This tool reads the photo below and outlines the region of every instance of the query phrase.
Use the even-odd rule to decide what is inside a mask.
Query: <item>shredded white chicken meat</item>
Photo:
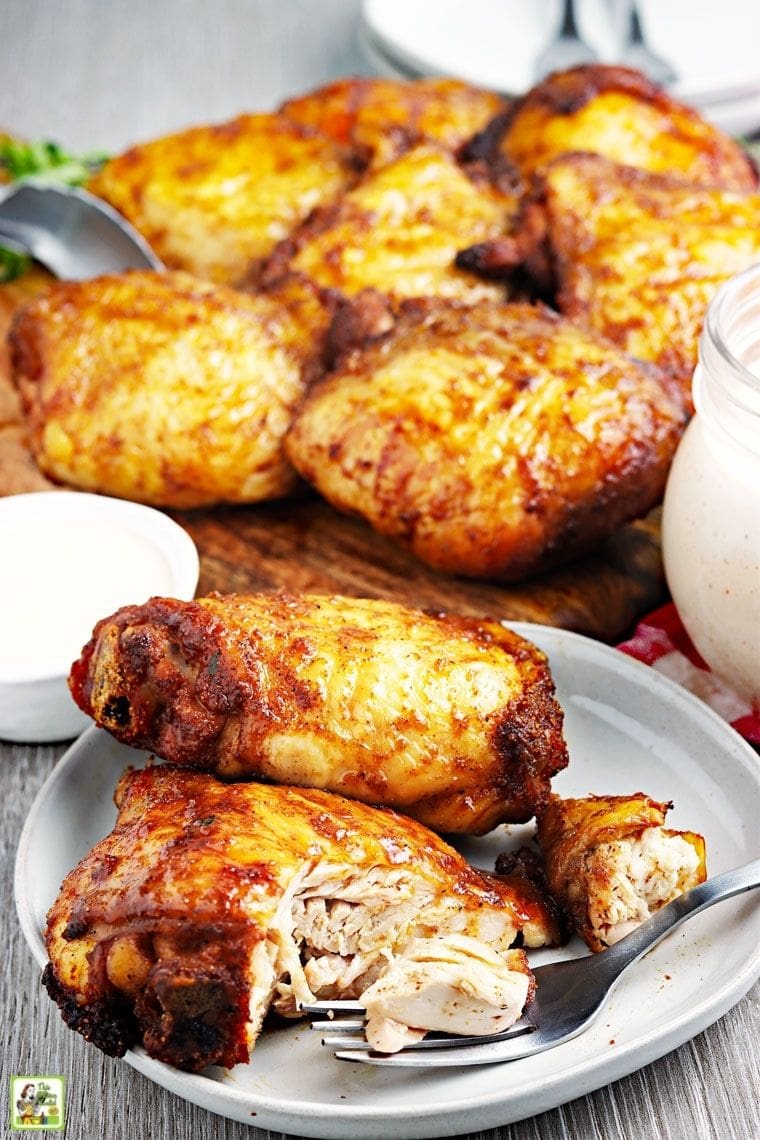
[[[692,884],[699,862],[696,850],[679,835],[668,835],[662,827],[647,828],[638,838],[614,841],[596,846],[584,859],[584,881],[569,884],[568,895],[572,898],[584,893],[588,895],[588,915],[592,927],[606,945],[614,945],[661,907],[679,895]]]
[[[366,1033],[370,1044],[380,1052],[394,1052],[424,1035],[425,1031],[436,1030],[448,1033],[478,1035],[501,1032],[518,1020],[527,1001],[531,977],[525,970],[523,953],[515,950],[501,956],[475,939],[453,934],[445,938],[414,941],[361,996],[368,1015]]]
[[[404,868],[350,875],[320,864],[295,879],[282,899],[266,946],[267,968],[262,970],[264,950],[260,948],[252,967],[259,980],[252,988],[251,1021],[257,1032],[270,1001],[282,1016],[298,1015],[298,1006],[317,999],[360,998],[368,1010],[367,1036],[374,1048],[393,1053],[432,1030],[475,1035],[502,1031],[519,1018],[529,995],[531,977],[522,951],[510,949],[517,933],[507,913],[480,914],[458,906],[454,897],[444,903],[420,896],[420,882]],[[264,975],[272,984],[261,985]]]

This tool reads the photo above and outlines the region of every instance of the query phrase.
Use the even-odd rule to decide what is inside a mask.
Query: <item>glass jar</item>
[[[741,694],[760,705],[760,268],[758,264],[724,284],[708,308],[699,346],[699,360],[693,379],[694,415],[677,449],[665,492],[662,527],[663,554],[667,583],[686,631],[711,669]]]

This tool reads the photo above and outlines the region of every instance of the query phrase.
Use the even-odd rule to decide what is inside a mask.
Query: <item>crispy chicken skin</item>
[[[398,539],[431,567],[460,574],[514,580],[584,552],[625,520],[641,514],[658,501],[685,419],[683,399],[674,385],[624,356],[615,346],[538,306],[482,303],[469,307],[443,303],[407,303],[394,330],[363,350],[348,352],[341,366],[310,391],[286,440],[286,451],[296,468],[337,508],[363,516],[375,530]]]
[[[357,176],[354,155],[324,136],[275,114],[245,114],[223,124],[198,126],[136,146],[110,161],[88,182],[88,189],[114,206],[143,234],[167,266],[185,270],[219,282],[235,283],[242,277],[250,261],[265,255],[315,208],[342,192]]]
[[[93,279],[82,283],[57,283],[18,314],[12,327],[10,344],[17,384],[23,400],[33,454],[40,469],[56,481],[160,506],[191,507],[221,502],[253,502],[280,496],[291,490],[298,480],[282,452],[282,440],[318,355],[319,324],[327,328],[328,316],[317,302],[311,312],[268,296],[251,296],[177,272],[155,273],[141,271]]]
[[[556,305],[570,320],[607,336],[633,357],[656,363],[673,374],[688,391],[697,356],[697,345],[707,305],[723,282],[760,259],[760,193],[688,185],[680,179],[640,171],[591,154],[573,154],[554,160],[546,169],[535,197],[527,199],[515,236],[460,253],[459,263],[497,277],[522,260],[543,288],[556,290]]]
[[[19,394],[11,378],[11,367],[7,336],[8,332],[17,311],[51,285],[52,277],[38,265],[32,265],[25,273],[12,281],[0,283],[0,494],[6,495],[36,491],[47,491],[55,489],[55,485],[45,477],[34,462],[29,449],[23,411]],[[0,168],[0,183],[3,172]]]
[[[692,832],[667,830],[664,826],[666,814],[673,804],[656,802],[641,792],[628,796],[566,798],[553,795],[538,817],[538,840],[543,855],[549,889],[565,908],[577,932],[593,951],[600,951],[618,941],[659,908],[706,878],[704,838]]]
[[[68,875],[48,915],[46,938],[49,962],[42,979],[68,1025],[107,1053],[116,1056],[140,1041],[151,1056],[189,1071],[246,1061],[270,1006],[287,1015],[296,1014],[296,1004],[324,997],[358,997],[393,970],[382,991],[372,990],[373,1034],[381,1048],[399,1049],[407,1029],[421,1036],[441,1020],[460,1031],[487,1032],[505,1016],[515,1021],[534,987],[523,951],[511,949],[517,937],[529,947],[551,943],[555,928],[535,896],[471,868],[457,852],[415,821],[322,791],[248,783],[225,784],[208,775],[162,765],[125,773],[117,787],[118,820],[113,830]],[[457,995],[472,1006],[463,1016],[456,1013]]]
[[[429,614],[381,600],[266,594],[246,596],[211,595],[189,603],[156,597],[144,605],[127,607],[98,623],[69,680],[76,703],[123,742],[150,749],[172,763],[211,770],[223,778],[261,778],[284,783],[325,788],[355,798],[398,808],[440,831],[482,834],[504,820],[527,821],[547,798],[551,776],[567,764],[560,709],[546,659],[537,648],[493,620]]]
[[[349,77],[341,79],[302,96],[290,99],[281,106],[280,113],[287,118],[306,126],[316,128],[337,142],[349,146],[374,166],[385,164],[421,142],[434,142],[454,152],[506,107],[504,99],[494,92],[478,88],[453,78],[427,78],[411,81],[372,77],[368,78]]]
[[[617,66],[591,64],[552,74],[517,101],[468,146],[466,153],[490,159],[507,158],[526,180],[558,156],[575,150],[601,154],[614,161],[654,172],[681,176],[689,181],[748,190],[758,186],[757,172],[751,159],[735,141],[701,118],[697,112],[674,99],[639,72]]]
[[[546,196],[551,246],[557,273],[559,307],[570,319],[605,334],[632,355],[670,370],[688,388],[697,358],[697,344],[707,306],[723,282],[760,259],[760,194],[710,188],[691,187],[661,175],[650,175],[591,156],[571,156],[552,165],[546,175]]]
[[[269,285],[288,273],[301,273],[320,286],[350,298],[366,289],[376,289],[395,299],[425,296],[445,296],[471,301],[484,297],[503,298],[504,287],[486,282],[454,265],[455,255],[463,246],[483,242],[502,233],[515,207],[516,199],[482,179],[473,181],[447,151],[428,145],[415,148],[395,161],[364,176],[362,182],[337,201],[318,210],[272,253],[259,279]]]

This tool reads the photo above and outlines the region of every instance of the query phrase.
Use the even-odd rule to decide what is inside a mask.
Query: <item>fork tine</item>
[[[447,1049],[454,1048],[458,1049],[470,1045],[482,1045],[492,1042],[506,1041],[516,1037],[535,1032],[536,1027],[525,1019],[521,1019],[505,1030],[498,1033],[483,1035],[444,1035],[430,1036],[404,1046],[403,1052]],[[355,1048],[367,1052],[375,1052],[365,1036],[350,1037],[341,1035],[324,1037],[321,1043],[327,1047],[338,1049]],[[337,1029],[341,1023],[328,1023],[330,1028]],[[359,1023],[363,1029],[365,1023]]]
[[[326,1047],[338,1050],[352,1049],[356,1049],[366,1052],[373,1050],[366,1038],[362,1034],[352,1035],[348,1034],[342,1035],[328,1036],[322,1038],[322,1045]]]
[[[366,1023],[364,1019],[342,1018],[324,1020],[315,1020],[310,1023],[310,1029],[323,1032],[328,1032],[344,1033],[349,1031],[354,1032],[361,1032],[364,1028]]]
[[[393,1054],[384,1054],[366,1049],[336,1047],[335,1057],[341,1060],[388,1067],[417,1068],[464,1067],[516,1060],[543,1050],[548,1045],[539,1032],[524,1034],[508,1040],[496,1041],[433,1051],[422,1051],[408,1048]]]
[[[358,1000],[337,999],[333,1000],[317,1001],[311,1003],[299,1003],[298,1010],[306,1014],[323,1014],[330,1018],[338,1014],[355,1013],[363,1015],[366,1011],[362,1003]]]

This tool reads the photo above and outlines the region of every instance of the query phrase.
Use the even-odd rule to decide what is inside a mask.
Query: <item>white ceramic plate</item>
[[[434,6],[427,0],[364,0],[362,44],[371,64],[380,70],[401,75],[426,74],[457,75],[473,83],[512,93],[521,93],[533,84],[533,63],[560,23],[560,0],[437,0]],[[755,0],[670,0],[666,3],[639,2],[649,43],[671,63],[679,77],[672,89],[677,96],[700,107],[704,114],[728,132],[748,133],[760,125],[760,63],[756,48],[760,25],[760,13]],[[626,0],[578,0],[576,8],[582,34],[603,62],[618,62]]]
[[[139,1048],[126,1055],[129,1063],[160,1085],[217,1113],[257,1126],[305,1136],[333,1138],[392,1138],[439,1137],[493,1127],[544,1111],[631,1072],[681,1044],[730,1009],[760,973],[756,899],[746,896],[725,902],[688,922],[660,945],[622,981],[597,1025],[578,1038],[538,1056],[506,1064],[456,1071],[396,1071],[338,1062],[321,1046],[318,1036],[301,1026],[264,1033],[248,1065],[191,1076],[151,1059]],[[562,630],[518,623],[515,628],[547,651],[565,714],[571,765],[554,783],[563,794],[646,792],[659,800],[675,800],[669,826],[696,830],[706,835],[709,872],[716,873],[755,859],[760,848],[760,766],[753,750],[703,703],[653,670],[604,645]],[[123,768],[143,755],[116,743],[104,730],[90,728],[66,753],[39,793],[22,833],[16,864],[16,901],[24,933],[40,966],[46,962],[41,930],[64,873],[113,825],[112,790]],[[497,851],[520,842],[531,827],[506,827],[465,845],[471,859],[491,868]],[[534,956],[537,963],[558,955],[544,950]],[[581,953],[580,943],[561,954]]]

